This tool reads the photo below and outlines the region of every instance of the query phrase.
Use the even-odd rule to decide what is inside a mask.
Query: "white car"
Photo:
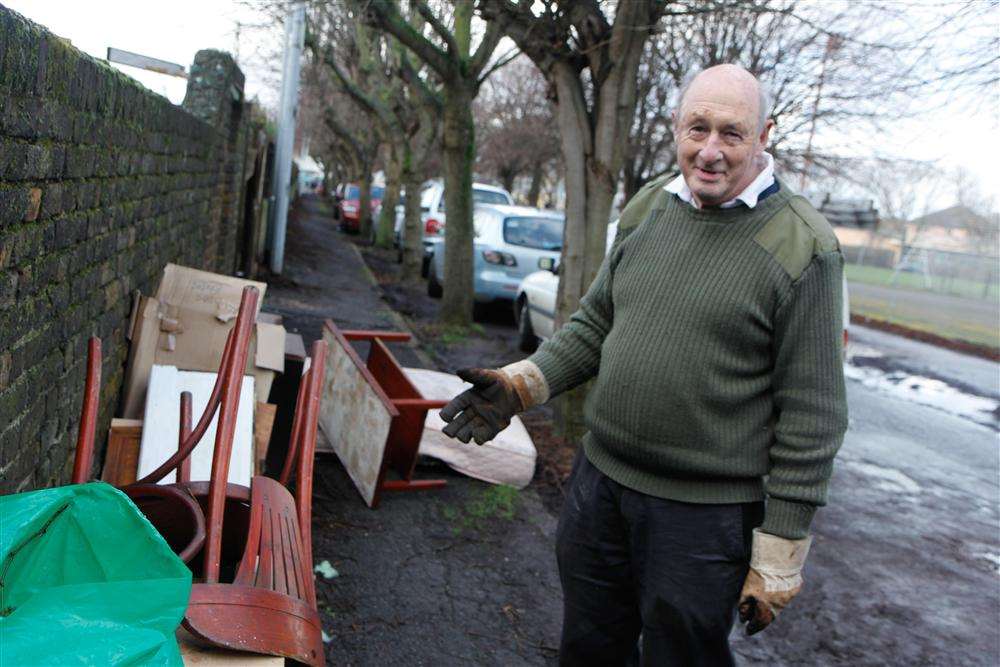
[[[428,239],[439,237],[446,223],[444,185],[442,179],[435,179],[424,183],[420,192],[421,212],[421,219],[423,230],[423,239],[426,250]],[[513,196],[504,188],[481,183],[473,183],[472,188],[473,205],[488,204],[514,205]],[[405,220],[404,207],[401,203],[396,208],[395,231],[395,245],[400,251],[400,262],[403,248],[403,232]]]
[[[514,304],[515,321],[518,331],[518,339],[520,350],[530,353],[535,350],[541,341],[548,340],[554,333],[555,305],[559,282],[557,265],[540,260],[540,270],[525,276],[518,289]],[[849,292],[845,273],[843,280],[843,342],[845,350],[848,342],[848,327],[850,320]],[[618,220],[609,224],[606,248],[610,251],[617,229]]]
[[[473,220],[475,236],[473,246],[474,300],[481,305],[497,301],[511,303],[525,276],[541,266],[554,265],[559,256],[562,242],[564,217],[561,212],[521,206],[483,204],[476,207]],[[443,237],[429,240],[433,250],[428,271],[428,294],[435,298],[442,296],[445,259]]]

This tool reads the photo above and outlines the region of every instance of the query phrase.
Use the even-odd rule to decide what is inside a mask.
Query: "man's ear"
[[[768,118],[765,122],[764,126],[758,138],[760,148],[762,151],[766,149],[768,145],[770,132],[775,125],[774,121],[772,119]]]

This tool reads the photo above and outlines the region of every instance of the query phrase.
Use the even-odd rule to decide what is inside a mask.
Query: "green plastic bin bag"
[[[0,666],[28,665],[183,665],[174,634],[186,610],[193,575],[125,494],[105,483],[90,483],[0,497]]]

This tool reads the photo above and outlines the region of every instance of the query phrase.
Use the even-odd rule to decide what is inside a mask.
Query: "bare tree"
[[[349,8],[335,7],[316,13],[313,30],[306,40],[315,57],[331,71],[342,88],[371,118],[381,130],[387,175],[387,182],[376,232],[376,243],[384,247],[391,246],[395,223],[395,210],[401,187],[406,187],[412,199],[418,192],[426,164],[438,136],[441,102],[439,96],[431,90],[410,61],[410,56],[398,41],[359,22]],[[422,256],[419,201],[405,205],[403,280],[413,280],[418,277]],[[410,16],[411,24],[420,29],[424,19],[415,13]],[[355,45],[353,52],[345,49],[345,45]]]
[[[477,163],[479,172],[493,173],[506,189],[513,192],[515,179],[526,174],[531,176],[531,183],[526,199],[530,205],[537,206],[543,179],[549,167],[559,157],[559,136],[551,103],[547,98],[548,86],[536,67],[527,58],[521,58],[494,74],[486,83],[476,102],[475,111],[478,138]]]
[[[502,25],[507,34],[543,73],[553,93],[560,135],[566,186],[566,218],[556,313],[556,326],[569,319],[596,274],[605,254],[606,229],[636,105],[637,73],[644,46],[667,6],[654,0],[623,0],[617,3],[544,1],[535,3],[506,0],[480,0],[480,10],[492,25]],[[565,434],[572,436],[582,430],[582,388],[563,399],[560,405],[560,424]]]
[[[440,82],[443,130],[442,135],[446,207],[448,212],[447,231],[445,235],[445,287],[441,309],[442,321],[466,326],[471,320],[473,301],[472,171],[475,157],[475,133],[472,106],[482,83],[504,61],[496,62],[493,55],[502,33],[499,26],[491,24],[484,28],[477,47],[473,51],[473,0],[453,0],[450,28],[425,0],[411,0],[410,4],[431,29],[427,35],[407,21],[395,0],[352,0],[352,5],[367,10],[368,20],[396,38],[418,59],[429,68]]]

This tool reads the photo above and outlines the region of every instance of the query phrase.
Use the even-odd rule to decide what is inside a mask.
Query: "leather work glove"
[[[442,432],[467,444],[473,438],[479,446],[489,441],[509,425],[512,417],[519,412],[545,401],[548,397],[548,388],[543,376],[535,363],[526,360],[498,369],[462,369],[456,372],[462,380],[471,383],[473,387],[456,396],[440,412],[441,418],[448,423]]]
[[[811,537],[795,540],[783,538],[754,529],[750,568],[742,589],[738,605],[740,621],[747,624],[746,635],[753,635],[767,627],[801,590],[803,583],[801,573],[811,542]]]

